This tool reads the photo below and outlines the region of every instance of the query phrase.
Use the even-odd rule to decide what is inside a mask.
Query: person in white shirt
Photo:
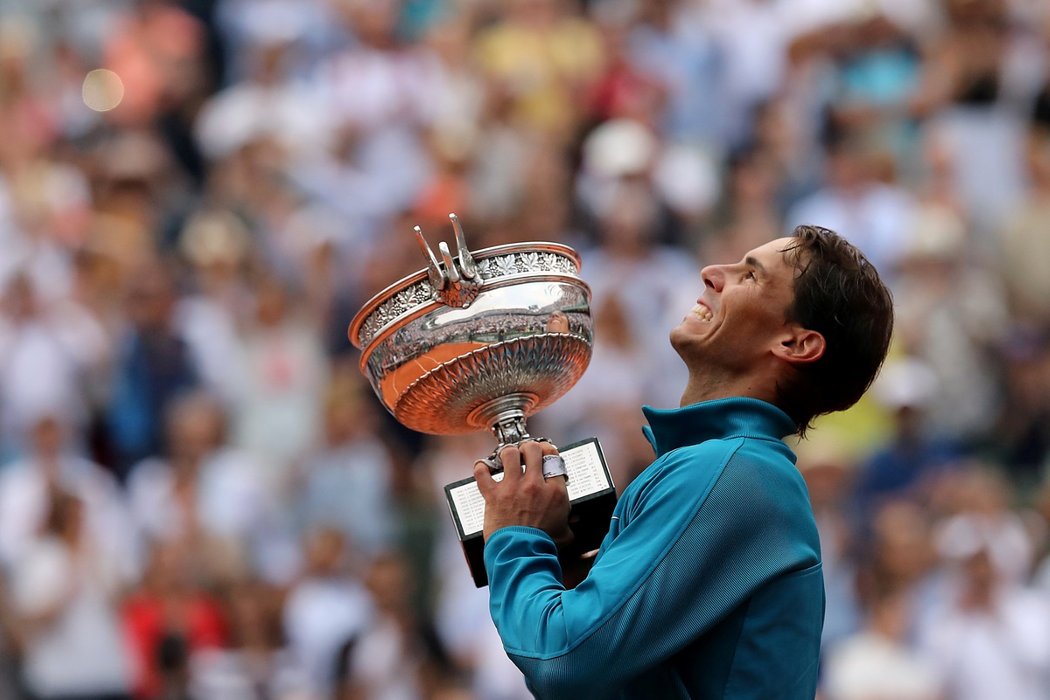
[[[101,367],[108,360],[109,348],[104,332],[97,322],[72,303],[45,307],[31,278],[24,274],[16,274],[1,291],[0,322],[0,442],[20,447],[20,439],[40,414],[51,413],[70,426],[79,427],[86,422],[88,406],[84,380],[88,370]],[[6,456],[0,450],[0,459]]]
[[[337,529],[323,528],[312,532],[306,539],[306,565],[302,576],[291,589],[286,599],[282,614],[284,631],[295,659],[305,669],[311,689],[322,697],[330,697],[336,688],[338,669],[343,664],[340,655],[358,640],[373,618],[373,606],[364,587],[350,569],[343,536]]]
[[[943,680],[937,667],[929,657],[917,650],[909,637],[912,614],[909,591],[904,587],[885,586],[883,590],[873,591],[870,597],[868,618],[864,628],[833,647],[826,661],[823,684],[826,700],[942,700]]]
[[[1045,700],[1050,694],[1050,609],[1044,596],[1011,581],[1008,567],[1004,567],[991,531],[973,528],[964,533],[955,532],[948,543],[942,540],[940,547],[955,577],[954,588],[943,603],[922,620],[919,632],[920,646],[938,666],[947,680],[946,697],[952,700],[984,700],[988,698],[1008,698],[1012,700]]]
[[[33,420],[24,441],[29,449],[24,457],[3,467],[0,471],[0,565],[13,566],[31,545],[47,518],[52,493],[62,489],[76,496],[83,504],[86,529],[94,544],[116,565],[123,580],[130,581],[138,572],[133,526],[123,496],[113,475],[98,465],[68,449],[68,428],[56,414],[44,413]]]
[[[23,675],[26,686],[39,700],[116,700],[129,697],[131,665],[130,654],[122,633],[116,603],[120,588],[120,578],[113,561],[95,547],[85,528],[85,504],[74,495],[58,491],[50,494],[48,519],[42,530],[25,549],[12,571],[12,601],[24,639]]]
[[[220,579],[253,571],[272,581],[288,580],[298,564],[294,544],[273,505],[273,495],[267,490],[262,467],[243,452],[227,447],[224,442],[225,414],[223,407],[208,393],[194,393],[179,398],[169,411],[167,428],[170,456],[149,458],[135,466],[128,479],[128,492],[133,517],[144,536],[161,540],[182,540],[198,544],[212,574]]]

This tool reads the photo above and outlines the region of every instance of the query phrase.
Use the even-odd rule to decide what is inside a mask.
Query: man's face
[[[787,323],[786,313],[794,298],[794,268],[786,257],[786,251],[795,241],[791,238],[780,238],[752,250],[739,262],[705,267],[701,272],[704,288],[694,308],[671,333],[671,343],[691,371],[726,370],[733,372],[747,371],[758,361],[766,356],[782,335]]]

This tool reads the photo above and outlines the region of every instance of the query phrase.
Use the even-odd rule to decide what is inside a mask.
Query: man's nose
[[[720,265],[710,265],[705,267],[701,271],[701,277],[706,287],[710,288],[713,292],[721,292],[724,285],[725,275],[724,271]]]

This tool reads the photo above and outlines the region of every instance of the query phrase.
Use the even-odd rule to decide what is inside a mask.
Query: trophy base
[[[617,498],[613,482],[597,439],[593,438],[566,446],[558,451],[564,460],[568,476],[567,488],[571,506],[570,519],[574,536],[573,549],[581,553],[599,548],[608,530]],[[489,585],[483,559],[484,501],[473,477],[446,485],[445,492],[451,514],[475,585],[479,588]],[[502,474],[496,474],[495,479],[502,480]]]

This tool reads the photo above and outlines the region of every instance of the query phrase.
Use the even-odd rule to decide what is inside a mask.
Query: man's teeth
[[[713,319],[713,312],[705,306],[698,304],[692,310],[693,315],[702,321],[708,322]]]

